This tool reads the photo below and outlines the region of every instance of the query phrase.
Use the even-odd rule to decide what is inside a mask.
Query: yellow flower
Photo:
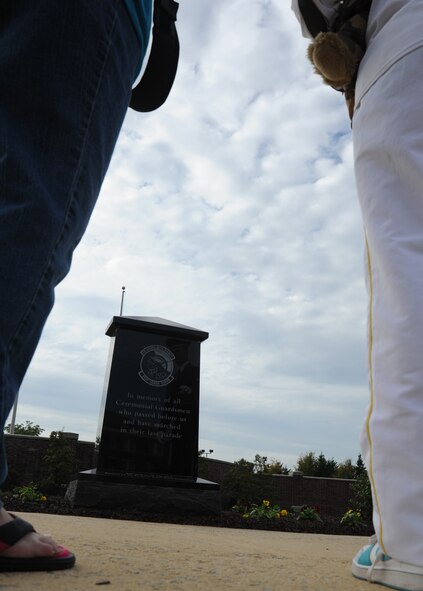
[[[263,500],[263,504],[266,508],[267,507],[270,505],[270,501],[268,500]]]
[[[40,497],[40,501],[43,502],[45,502],[47,499],[47,497],[43,495]]]
[[[282,516],[278,513],[276,513],[275,518],[278,519]]]
[[[242,517],[245,518],[249,518],[249,514],[247,513],[245,513],[245,515],[244,513]]]
[[[280,516],[282,517],[286,517],[288,515],[288,511],[284,509],[280,511]]]

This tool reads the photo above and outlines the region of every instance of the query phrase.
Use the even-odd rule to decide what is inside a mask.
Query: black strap
[[[300,11],[308,30],[314,39],[320,32],[327,32],[329,29],[329,24],[324,16],[316,6],[312,0],[298,0],[298,3]]]
[[[369,12],[371,6],[372,0],[343,0],[339,2],[339,6],[338,10],[339,14],[339,18],[343,23],[354,15],[364,12]]]
[[[148,112],[156,109],[164,103],[168,96],[173,84],[176,74],[179,57],[179,42],[175,23],[179,4],[173,0],[154,0],[152,43],[151,51],[145,71],[139,83],[132,91],[130,107],[137,111]]]
[[[15,544],[26,535],[35,531],[32,525],[20,518],[16,517],[12,515],[14,517],[13,521],[8,522],[0,527],[0,542],[8,546],[12,546]]]

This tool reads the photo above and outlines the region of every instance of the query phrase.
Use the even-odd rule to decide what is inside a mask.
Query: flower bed
[[[22,512],[45,513],[63,515],[70,515],[139,521],[219,527],[242,529],[251,529],[288,532],[341,535],[370,536],[374,533],[373,527],[363,522],[359,523],[351,523],[351,519],[341,524],[341,518],[322,516],[317,519],[309,518],[299,518],[300,513],[289,512],[285,509],[279,509],[279,517],[270,517],[266,515],[266,506],[258,506],[259,510],[257,515],[246,517],[240,511],[222,511],[221,516],[170,515],[132,511],[123,507],[119,510],[98,510],[79,508],[72,509],[64,498],[59,496],[42,497],[38,500],[27,500],[13,493],[3,493],[2,499],[8,511]],[[314,514],[310,511],[302,511],[309,517]],[[274,511],[274,506],[270,510]]]

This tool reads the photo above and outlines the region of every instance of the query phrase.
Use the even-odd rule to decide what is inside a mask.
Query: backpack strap
[[[147,112],[157,109],[165,102],[172,87],[176,74],[179,57],[179,41],[175,24],[179,5],[175,0],[154,0],[152,39],[151,51],[145,71],[138,85],[133,89],[129,107],[137,111]]]
[[[345,22],[357,15],[363,15],[367,20],[371,6],[372,0],[343,0],[338,2],[338,11],[337,16],[334,21],[332,25],[332,30],[337,31],[343,26]]]
[[[309,32],[314,39],[320,32],[329,32],[329,24],[324,16],[317,7],[312,0],[298,0],[298,4],[302,17],[307,28]]]

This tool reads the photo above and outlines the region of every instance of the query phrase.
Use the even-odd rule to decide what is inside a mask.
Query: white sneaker
[[[372,583],[377,583],[396,590],[403,591],[423,591],[423,568],[422,568],[398,561],[384,554],[377,542],[376,535],[369,540],[369,544],[361,548],[352,561],[352,574],[357,578],[367,580]]]

